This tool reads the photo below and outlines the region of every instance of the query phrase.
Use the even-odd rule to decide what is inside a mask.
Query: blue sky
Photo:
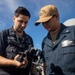
[[[34,24],[37,19],[38,19],[39,13],[40,8],[46,5],[52,4],[56,6],[58,8],[60,16],[60,22],[62,22],[62,23],[69,19],[74,18],[75,18],[75,0],[0,0],[0,31],[2,31],[2,30],[10,28],[12,25],[13,27],[13,22],[12,18],[13,20],[13,16],[15,9],[19,6],[23,6],[27,8],[30,12],[31,13],[31,17],[28,24],[27,28],[25,30],[26,33],[30,35],[33,39],[34,43],[34,47],[37,48],[41,49],[41,44],[42,40],[44,37],[45,35],[46,37],[47,32],[43,27],[41,24],[39,26],[35,26]]]

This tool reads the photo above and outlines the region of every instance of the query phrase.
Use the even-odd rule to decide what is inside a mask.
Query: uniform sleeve
[[[0,55],[2,56],[6,56],[6,51],[5,51],[7,44],[7,33],[4,29],[4,31],[1,31],[0,34]]]
[[[4,54],[4,40],[3,42],[4,38],[3,40],[3,34],[4,33],[0,32],[0,55],[3,56]]]

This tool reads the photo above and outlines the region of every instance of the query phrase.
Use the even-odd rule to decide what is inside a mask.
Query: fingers
[[[22,63],[21,61],[21,65],[20,68],[26,68],[28,64],[28,61],[25,57]]]
[[[28,64],[28,62],[27,57],[26,59],[25,57],[23,62],[26,64]]]
[[[22,68],[26,68],[28,64],[28,62],[27,58],[23,58],[23,61],[21,62],[17,61],[17,59],[20,55],[19,54],[15,56],[14,61],[17,63],[15,63],[17,67]]]
[[[20,55],[19,54],[15,56],[14,60],[16,60]]]
[[[24,60],[22,63],[27,66],[28,65],[28,61],[25,57]]]

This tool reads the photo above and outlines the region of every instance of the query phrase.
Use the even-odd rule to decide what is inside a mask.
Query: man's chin
[[[22,33],[24,31],[22,30],[17,30],[18,33]]]

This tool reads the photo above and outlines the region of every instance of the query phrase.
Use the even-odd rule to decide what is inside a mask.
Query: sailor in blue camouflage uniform
[[[25,59],[24,57],[22,62],[21,60],[21,62],[16,59],[19,57],[19,53],[21,52],[25,52],[23,51],[28,50],[29,46],[33,46],[31,47],[35,46],[33,45],[33,41],[31,37],[27,34],[26,34],[24,30],[26,27],[30,17],[30,14],[28,10],[24,7],[21,6],[19,7],[15,10],[14,18],[13,16],[14,26],[11,27],[11,28],[4,30],[0,32],[0,75],[29,75],[29,74],[31,67],[31,62],[32,62],[31,60],[27,60],[26,56]]]
[[[66,26],[59,22],[59,14],[57,9],[56,6],[52,5],[46,5],[48,6],[43,6],[45,7],[41,8],[40,13],[40,19],[37,21],[36,21],[35,25],[37,25],[41,23],[43,24],[44,28],[48,30],[48,32],[47,36],[43,39],[42,44],[42,48],[44,56],[44,64],[43,62],[44,70],[44,74],[47,75],[75,75],[75,26]]]

